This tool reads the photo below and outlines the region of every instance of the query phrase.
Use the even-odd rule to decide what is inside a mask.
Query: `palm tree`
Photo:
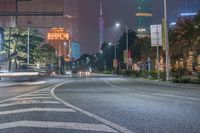
[[[184,58],[187,54],[191,50],[195,52],[200,51],[200,46],[199,48],[200,42],[200,12],[198,15],[193,18],[195,19],[187,18],[180,18],[177,22],[177,24],[175,28],[171,29],[169,34],[170,40],[170,48],[171,52],[172,60],[174,59],[174,61],[181,58]]]

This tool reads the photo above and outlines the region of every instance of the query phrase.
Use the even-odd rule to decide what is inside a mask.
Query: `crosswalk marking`
[[[27,100],[40,99],[52,99],[52,97],[19,97],[21,98],[12,99],[12,101],[23,100]]]
[[[62,108],[61,103],[59,100],[52,96],[50,92],[51,90],[52,92],[51,87],[41,91],[37,91],[25,94],[5,100],[1,101],[0,107],[9,107],[15,106],[18,109],[7,110],[5,111],[5,108],[3,108],[4,111],[0,111],[0,116],[7,115],[9,115],[5,117],[13,117],[12,115],[13,113],[16,117],[16,114],[22,113],[31,113],[29,114],[36,112],[54,112],[53,115],[57,115],[61,114],[57,112],[68,113],[81,113],[85,114],[84,113],[69,106],[69,107]],[[23,118],[19,121],[5,122],[0,124],[0,130],[7,129],[12,131],[12,128],[17,128],[15,127],[24,128],[45,128],[62,129],[71,130],[90,131],[111,132],[115,133],[116,132],[121,131],[117,129],[119,128],[114,128],[108,124],[103,122],[103,123],[97,119],[96,120],[100,122],[100,124],[80,123],[73,123],[73,121],[69,122],[50,121],[46,121],[42,117],[40,121],[27,121],[27,120]],[[41,107],[37,108],[37,104],[57,104],[59,105],[60,108],[55,108],[58,107],[58,106],[51,108],[52,107],[50,105],[43,107]],[[30,106],[25,106],[18,108],[14,105],[32,105]],[[58,86],[63,84],[58,84],[60,85],[55,85]],[[50,107],[50,108],[44,108],[46,107]],[[94,117],[88,116],[92,118]]]
[[[20,109],[14,110],[2,111],[1,110],[0,115],[7,115],[20,113],[35,112],[76,112],[76,111],[70,108],[28,108],[24,109]]]
[[[17,102],[5,104],[0,104],[0,107],[6,107],[20,105],[24,105],[37,104],[60,104],[60,102],[56,101],[38,101],[32,100],[34,101],[30,101],[24,102],[25,101],[21,102]]]
[[[29,97],[33,96],[31,97],[40,96],[50,96],[50,94],[43,94],[39,93],[41,94],[32,94],[26,95],[26,97],[31,96]]]
[[[59,122],[37,121],[18,121],[16,122],[12,122],[8,123],[0,124],[0,128],[1,130],[3,129],[19,127],[24,127],[41,128],[56,128],[63,129],[78,130],[93,131],[110,132],[116,133],[118,131],[116,131],[105,125],[99,124],[93,124],[77,123],[73,123]]]

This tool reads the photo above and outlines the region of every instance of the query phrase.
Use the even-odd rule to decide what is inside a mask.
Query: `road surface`
[[[107,133],[111,132],[138,133],[200,133],[200,86],[195,87],[148,81],[139,80],[127,78],[106,76],[102,77],[94,76],[95,77],[81,78],[68,78],[60,80],[51,80],[50,82],[40,85],[20,86],[16,86],[1,88],[0,86],[0,92],[5,92],[6,96],[1,93],[0,97],[3,101],[0,102],[0,132],[25,133],[29,132],[34,133],[69,133]]]

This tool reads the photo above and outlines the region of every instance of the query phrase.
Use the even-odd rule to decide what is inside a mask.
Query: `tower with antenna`
[[[104,25],[103,12],[103,5],[101,1],[100,6],[100,11],[99,24],[99,50],[100,50],[104,40]]]

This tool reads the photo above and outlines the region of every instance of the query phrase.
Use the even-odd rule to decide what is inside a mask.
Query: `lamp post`
[[[114,58],[116,64],[117,62],[117,44],[116,42],[114,46],[115,47]],[[116,73],[117,71],[117,66],[118,65],[114,64],[115,70]],[[113,43],[109,42],[109,46],[113,45],[111,44]]]
[[[128,26],[121,25],[120,23],[116,23],[116,27],[121,27],[125,28],[126,36],[126,53],[127,51],[126,55],[127,53],[126,65],[126,69],[127,71],[129,66],[128,66],[129,52],[129,44],[128,39],[129,41],[128,30]]]
[[[30,28],[28,28],[28,36],[27,40],[28,38],[27,42],[28,40],[27,47],[27,65],[31,64],[30,63]]]

